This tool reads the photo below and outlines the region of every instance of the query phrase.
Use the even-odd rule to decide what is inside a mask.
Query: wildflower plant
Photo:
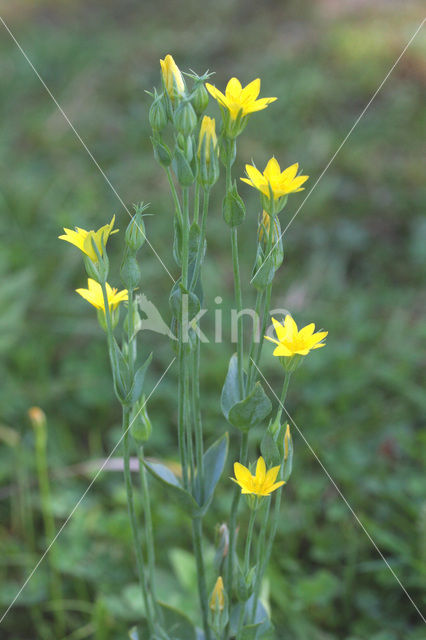
[[[260,97],[260,78],[243,87],[238,79],[232,77],[223,93],[208,81],[211,74],[182,73],[170,54],[161,61],[160,84],[153,92],[149,116],[154,157],[165,172],[173,205],[170,221],[174,231],[173,253],[178,273],[169,296],[171,345],[176,355],[178,374],[177,405],[179,473],[175,475],[168,466],[145,458],[145,448],[155,424],[148,415],[144,379],[153,355],[141,358],[140,311],[136,294],[141,276],[139,253],[145,242],[144,205],[137,205],[125,232],[120,274],[124,289],[112,288],[117,276],[109,278],[108,239],[119,230],[114,229],[114,220],[95,231],[65,229],[61,238],[81,250],[88,278],[87,287],[76,291],[97,310],[99,323],[105,331],[115,393],[122,407],[124,477],[137,571],[144,607],[139,624],[129,633],[134,640],[232,640],[271,638],[273,626],[260,594],[280,516],[281,495],[292,473],[293,445],[289,426],[281,418],[292,373],[310,352],[324,346],[325,331],[316,332],[314,323],[299,330],[289,314],[283,324],[273,319],[277,339],[265,336],[276,345],[272,353],[284,364],[281,400],[272,418],[272,404],[259,381],[259,365],[264,341],[243,334],[243,293],[239,262],[238,227],[246,222],[246,208],[232,171],[237,151],[237,140],[251,118],[257,117],[277,99]],[[224,225],[228,226],[233,268],[235,305],[238,316],[236,353],[230,359],[220,399],[221,410],[239,447],[239,458],[233,461],[234,487],[224,474],[228,451],[228,433],[224,433],[206,449],[203,427],[199,380],[202,342],[192,320],[203,306],[202,272],[207,253],[206,225],[212,188],[222,190]],[[150,501],[149,481],[161,483],[191,522],[200,610],[199,620],[192,620],[159,600],[156,582],[155,544]],[[296,162],[283,171],[273,156],[263,172],[247,163],[244,181],[260,192],[259,210],[247,216],[258,243],[250,282],[256,294],[255,312],[261,319],[261,337],[269,326],[272,283],[284,257],[279,216],[291,194],[300,192],[309,176],[301,175]],[[205,538],[211,539],[211,532],[204,530],[204,519],[213,502],[215,489],[222,477],[232,495],[230,513],[222,531],[222,541],[212,583],[206,579],[214,567],[206,571]],[[130,473],[130,452],[134,448],[138,453],[143,520],[139,522],[135,505],[135,492]],[[221,123],[205,113],[210,96],[220,105]],[[252,436],[263,424],[263,435],[258,442]],[[224,186],[219,179],[221,166],[224,170]],[[238,517],[241,538],[237,541]]]

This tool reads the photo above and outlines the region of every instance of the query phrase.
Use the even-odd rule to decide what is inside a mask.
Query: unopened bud
[[[150,438],[152,431],[152,425],[147,412],[145,395],[143,395],[140,400],[135,406],[133,411],[134,415],[131,422],[130,432],[135,440],[140,443],[145,442]]]
[[[164,60],[160,59],[161,68],[164,87],[168,94],[172,102],[173,102],[183,96],[185,92],[185,83],[181,72],[174,60],[172,56],[169,53]]]
[[[174,123],[177,130],[180,133],[185,137],[189,136],[196,126],[197,124],[197,116],[191,103],[187,101],[182,101],[177,108],[174,114]]]
[[[144,226],[143,217],[139,210],[132,218],[126,230],[125,237],[125,241],[127,246],[131,252],[137,252],[143,245],[146,239]]]
[[[168,167],[172,161],[172,155],[169,149],[166,144],[162,142],[159,138],[155,137],[151,137],[151,141],[153,146],[154,154],[155,158],[160,165],[164,167]]]
[[[35,406],[28,409],[28,416],[33,427],[34,428],[45,427],[46,423],[46,416],[44,412],[40,407]]]
[[[135,254],[125,251],[120,271],[121,277],[123,282],[127,289],[131,290],[135,289],[138,285],[140,280],[141,274],[139,266],[135,256]]]
[[[203,83],[199,83],[193,93],[191,101],[197,115],[201,115],[204,112],[208,105],[209,100],[209,96],[207,91]]]
[[[154,132],[160,132],[166,127],[168,120],[166,107],[163,95],[159,96],[156,94],[153,102],[150,108],[149,113],[149,121],[152,128]]]
[[[212,611],[218,611],[216,610],[222,611],[225,605],[224,588],[223,580],[221,576],[219,576],[215,584],[211,597],[209,605]]]

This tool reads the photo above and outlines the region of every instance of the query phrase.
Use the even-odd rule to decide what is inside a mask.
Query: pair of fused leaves
[[[175,499],[187,513],[193,517],[201,517],[206,513],[210,505],[216,487],[223,471],[226,460],[228,449],[228,434],[226,433],[220,438],[204,453],[203,460],[203,478],[200,478],[198,472],[195,477],[195,495],[193,495],[183,487],[181,482],[168,467],[160,463],[156,463],[145,460],[144,463],[148,471],[173,495]]]
[[[273,627],[267,612],[260,600],[258,599],[256,604],[256,608],[253,622],[245,624],[238,635],[238,640],[274,640]],[[251,616],[254,594],[245,603],[239,603],[232,609],[230,617],[230,633],[236,635],[242,606],[245,610],[245,617],[249,618]]]
[[[285,439],[286,425],[279,425],[278,428],[272,422],[268,427],[263,436],[261,443],[261,453],[268,467],[270,466],[283,465],[281,478],[287,483],[292,471],[293,461],[293,444],[292,437]]]
[[[114,367],[114,386],[117,397],[123,405],[130,405],[134,404],[140,399],[143,389],[146,372],[152,360],[152,352],[148,357],[144,363],[139,367],[133,377],[131,377],[129,367],[127,362],[114,337],[109,349],[110,351],[110,361],[117,364]]]
[[[274,277],[275,273],[281,265],[284,257],[283,244],[281,234],[281,228],[278,216],[275,216],[270,223],[274,227],[274,232],[272,246],[269,252],[267,252],[267,247],[261,242],[258,243],[256,258],[252,273],[252,278],[251,282],[256,289],[262,290],[271,283]],[[266,229],[264,229],[264,235],[266,238]]]
[[[188,262],[195,262],[197,256],[201,235],[201,229],[197,222],[193,221],[191,225],[189,231]],[[181,266],[182,262],[182,228],[178,218],[174,215],[174,237],[173,252],[174,258],[178,266]],[[203,246],[201,252],[201,261],[203,261],[206,249],[206,241],[204,238]]]
[[[253,389],[245,398],[241,398],[238,375],[238,368],[237,355],[235,354],[231,357],[221,397],[221,406],[223,414],[230,424],[242,431],[248,431],[252,428],[262,423],[270,413],[272,406],[259,381],[255,384]],[[246,384],[246,377],[244,373],[244,381]]]

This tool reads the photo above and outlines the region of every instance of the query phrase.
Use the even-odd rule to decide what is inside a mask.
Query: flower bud
[[[221,612],[224,608],[225,604],[224,588],[222,576],[219,576],[215,584],[210,600],[209,605],[211,610],[214,611],[220,610]]]
[[[189,101],[182,101],[179,105],[174,113],[174,124],[178,132],[182,134],[185,137],[189,136],[196,126],[197,124],[197,116],[192,105]]]
[[[226,195],[223,202],[223,216],[226,223],[231,227],[240,225],[245,220],[245,205],[238,193],[235,181],[233,185]]]
[[[146,442],[150,438],[152,431],[152,424],[149,418],[147,410],[147,404],[144,394],[139,401],[134,406],[130,430],[132,436],[138,443]]]
[[[215,633],[215,635],[221,637],[228,621],[227,604],[227,598],[223,583],[223,578],[219,576],[215,584],[209,603],[209,625]]]
[[[219,176],[219,164],[217,150],[217,138],[215,128],[215,120],[204,115],[201,125],[199,136],[198,150],[199,168],[198,178],[201,185],[205,188],[212,187],[216,182]]]
[[[155,158],[160,165],[164,167],[168,167],[172,161],[172,156],[170,151],[166,144],[164,143],[158,138],[154,136],[155,137],[151,137],[151,141],[153,146],[154,154]]]
[[[126,230],[125,235],[125,241],[127,246],[130,251],[136,253],[143,245],[146,239],[144,226],[143,217],[140,211],[137,211],[131,220]]]
[[[283,448],[283,455],[284,459],[283,468],[283,480],[287,481],[290,476],[292,471],[293,459],[293,443],[289,425],[287,423],[284,437]]]
[[[195,111],[197,115],[201,115],[207,107],[209,100],[208,92],[203,83],[200,82],[196,87],[192,95],[191,101]]]
[[[135,254],[128,251],[125,251],[120,271],[121,277],[123,282],[125,286],[128,290],[132,290],[136,288],[140,281],[141,274],[139,266],[136,259]]]
[[[161,67],[163,84],[166,91],[172,102],[182,97],[185,93],[185,83],[181,72],[175,62],[172,56],[169,53],[164,60],[160,59],[160,63]]]
[[[166,106],[163,97],[163,95],[159,96],[155,93],[155,97],[149,111],[149,121],[152,128],[155,133],[160,132],[166,127],[168,121],[167,112]]]
[[[33,427],[34,428],[40,428],[40,427],[44,428],[46,425],[46,416],[43,410],[37,406],[33,406],[28,411],[28,416]]]

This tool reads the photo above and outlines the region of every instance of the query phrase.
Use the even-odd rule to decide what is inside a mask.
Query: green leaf
[[[282,463],[282,458],[278,446],[269,430],[266,430],[262,438],[260,447],[262,455],[268,467],[277,465]]]
[[[191,225],[189,231],[189,263],[195,261],[198,252],[198,248],[201,238],[201,231],[199,225],[194,221]],[[203,246],[201,253],[201,261],[202,263],[205,252],[206,245],[206,241],[204,239]]]
[[[188,323],[200,310],[200,301],[195,293],[188,291],[181,283],[180,279],[174,284],[169,297],[169,302],[172,312],[178,319],[181,317],[182,313],[183,296],[186,295],[185,304],[185,315],[187,314]]]
[[[221,396],[221,408],[224,415],[228,420],[229,410],[242,399],[239,390],[237,354],[233,354],[230,360],[227,374]]]
[[[201,487],[200,479],[198,475],[196,477],[196,495],[201,508],[198,515],[204,515],[208,508],[212,499],[216,487],[222,474],[226,460],[228,451],[229,438],[227,432],[221,437],[203,454],[203,468],[204,472],[203,487]]]
[[[273,281],[276,268],[276,263],[273,251],[265,260],[263,257],[263,252],[259,246],[257,260],[256,261],[251,282],[256,289],[262,290]]]
[[[123,354],[119,347],[115,338],[113,338],[112,343],[109,349],[110,360],[113,362],[117,362],[118,368],[115,389],[117,395],[121,402],[125,402],[129,387],[130,387],[130,374],[127,362],[123,355]]]
[[[150,462],[145,459],[143,462],[146,468],[153,477],[160,481],[161,484],[166,488],[169,493],[181,506],[184,510],[192,514],[194,510],[198,509],[198,506],[191,494],[184,489],[172,471],[162,464]]]
[[[142,366],[136,371],[133,382],[132,386],[126,398],[126,403],[131,404],[135,404],[139,399],[142,393],[143,389],[144,381],[146,372],[151,362],[153,354],[151,353],[146,360]]]
[[[243,431],[247,431],[251,428],[260,424],[269,414],[272,408],[272,404],[264,391],[260,382],[257,382],[252,392],[243,400],[233,405],[229,411],[228,416],[228,421],[234,426]]]
[[[182,239],[182,227],[176,214],[173,219],[174,232],[173,251],[173,255],[176,262],[178,266],[181,266]]]

